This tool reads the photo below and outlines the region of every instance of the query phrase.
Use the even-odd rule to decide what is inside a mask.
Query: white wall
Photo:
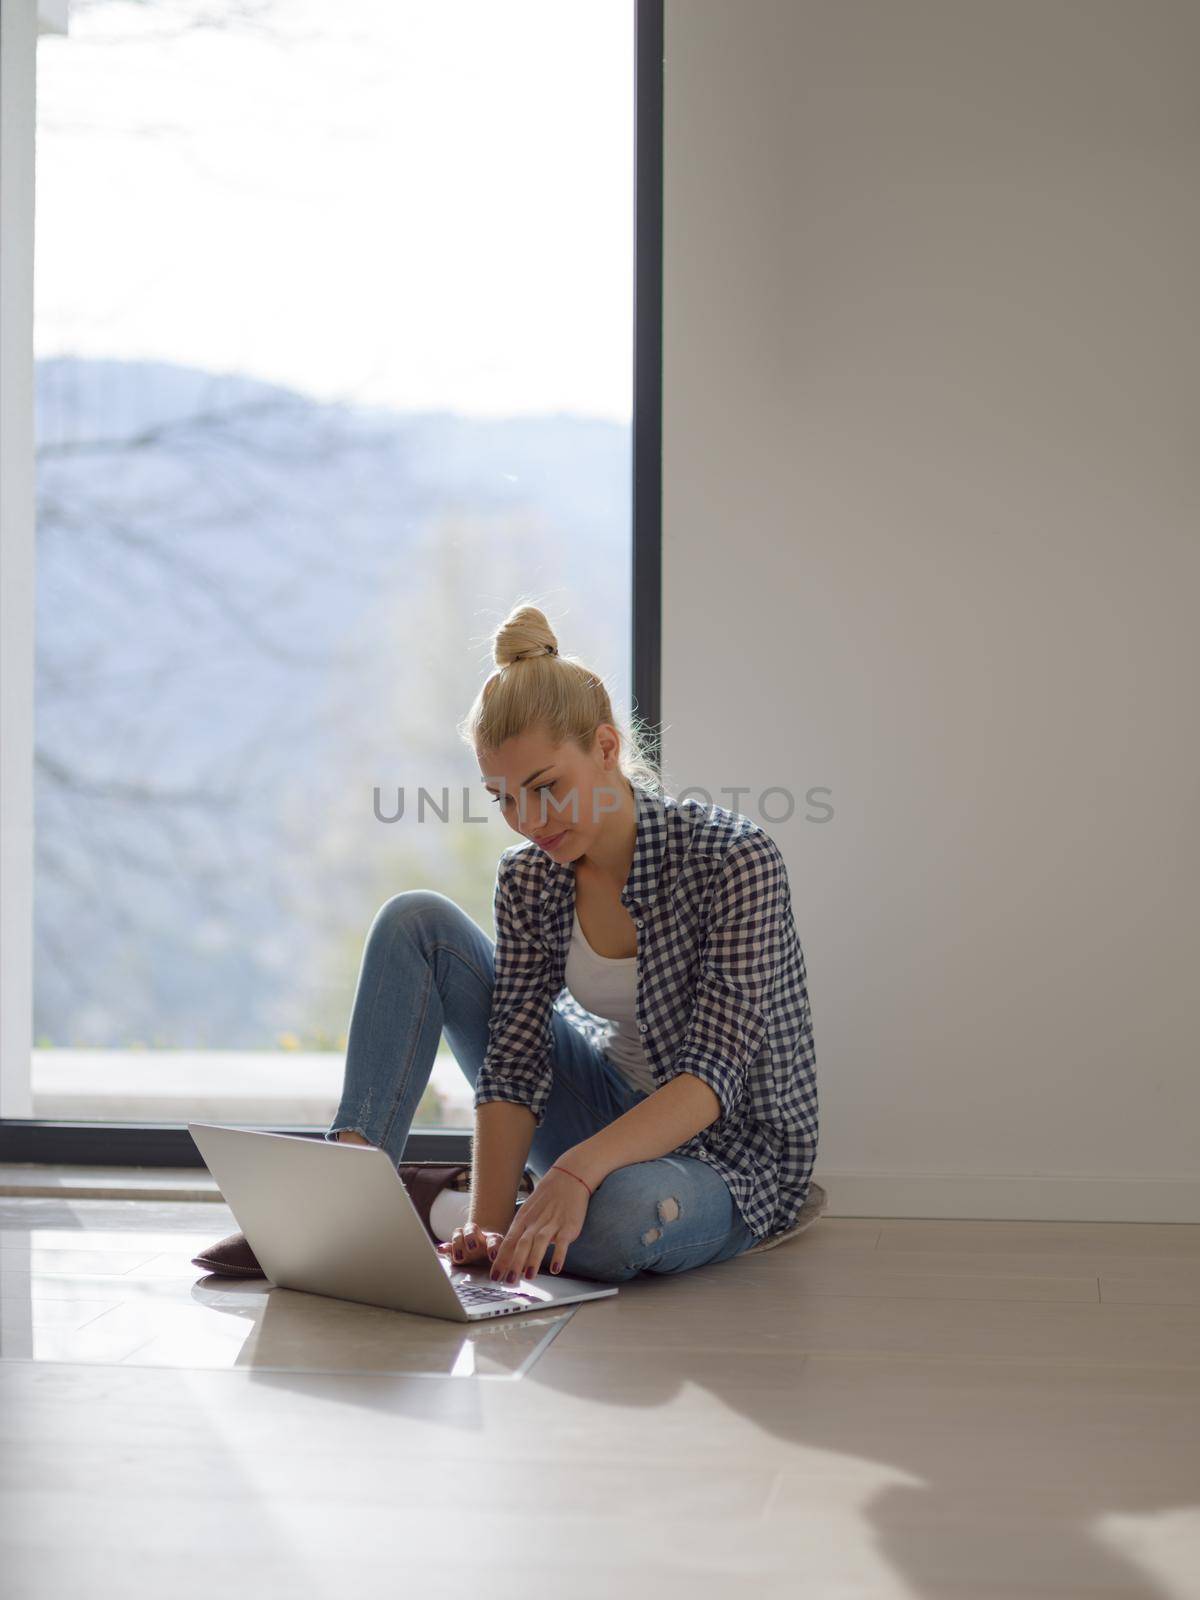
[[[1200,1221],[1197,667],[1200,578],[1200,318],[1200,8],[1188,0],[822,0],[666,0],[664,375],[664,750],[671,787],[784,784],[797,794],[797,817],[777,825],[746,795],[737,806],[768,826],[785,849],[809,974],[821,1094],[820,1177],[836,1214]],[[804,822],[806,789],[831,788],[832,821]]]

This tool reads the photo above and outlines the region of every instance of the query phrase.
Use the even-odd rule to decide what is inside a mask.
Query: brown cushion
[[[244,1277],[265,1276],[244,1234],[236,1231],[203,1250],[191,1259],[193,1263],[213,1273]]]

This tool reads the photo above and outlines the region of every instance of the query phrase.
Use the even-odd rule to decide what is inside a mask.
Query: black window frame
[[[632,664],[633,708],[645,724],[652,757],[658,764],[657,730],[660,722],[661,598],[661,476],[663,141],[664,40],[663,0],[635,0],[635,176],[632,491]],[[111,1122],[0,1118],[0,1162],[65,1165],[202,1168],[205,1162],[185,1124]],[[414,1129],[405,1144],[404,1160],[470,1160],[472,1135],[467,1129]],[[323,1130],[280,1124],[263,1130],[323,1138]]]

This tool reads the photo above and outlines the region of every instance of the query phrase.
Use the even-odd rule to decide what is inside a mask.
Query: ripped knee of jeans
[[[659,1220],[664,1226],[678,1219],[680,1212],[679,1201],[671,1195],[657,1201],[657,1212]],[[641,1235],[641,1243],[649,1244],[654,1242],[662,1236],[662,1227],[654,1226]]]

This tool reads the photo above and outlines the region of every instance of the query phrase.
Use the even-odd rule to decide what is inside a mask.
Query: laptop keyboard
[[[538,1297],[512,1289],[507,1290],[486,1284],[455,1283],[453,1286],[461,1302],[468,1306],[493,1303],[500,1301],[536,1301]]]

